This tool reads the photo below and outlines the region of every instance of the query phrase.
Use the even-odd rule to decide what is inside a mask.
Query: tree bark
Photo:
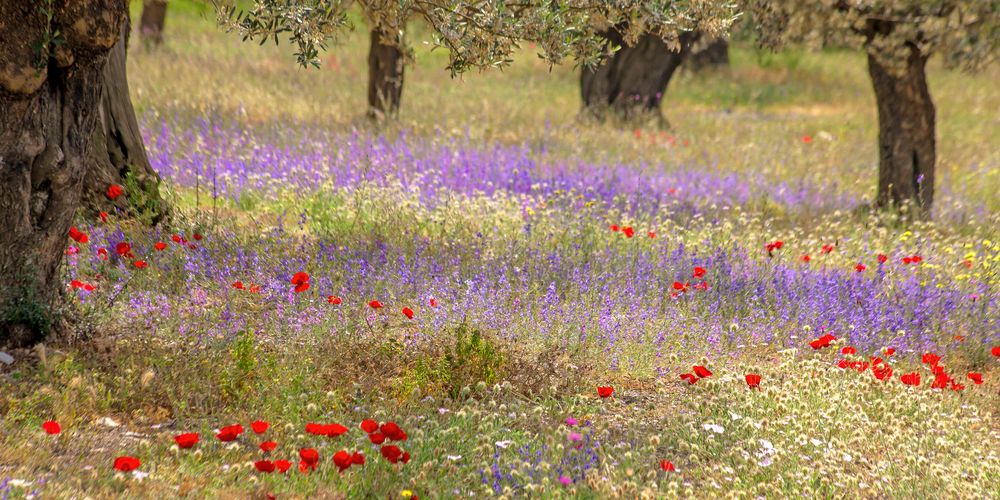
[[[404,77],[405,55],[402,48],[402,41],[398,34],[391,34],[380,28],[376,27],[371,30],[371,38],[369,55],[368,59],[369,71],[368,94],[369,116],[375,119],[380,119],[397,115],[400,106]]]
[[[91,138],[84,192],[84,205],[94,216],[98,212],[112,212],[117,211],[153,224],[157,223],[168,215],[168,206],[159,194],[160,178],[150,165],[130,97],[126,69],[126,61],[130,27],[127,21],[123,26],[119,40],[110,52],[103,74],[103,94],[101,98],[97,124]],[[125,186],[126,195],[111,201],[104,195],[111,184]]]
[[[715,68],[724,67],[729,65],[728,39],[722,38],[712,38],[702,36],[698,42],[693,44],[689,54],[685,59],[683,64],[687,68],[695,72]]]
[[[34,1],[0,0],[0,66],[0,214],[0,283],[0,346],[24,347],[41,341],[59,321],[59,300],[63,286],[58,271],[67,243],[67,235],[80,201],[89,143],[96,120],[102,84],[102,74],[108,52],[117,40],[127,12],[124,0],[83,0],[51,4],[51,22]]]
[[[910,47],[904,66],[898,67],[888,64],[869,53],[868,59],[869,71],[874,88],[878,112],[879,136],[879,166],[877,204],[882,206],[900,207],[908,203],[922,215],[929,215],[933,202],[936,153],[935,132],[935,108],[927,85],[925,68],[927,57],[914,47]]]
[[[666,123],[660,110],[660,103],[672,76],[684,59],[698,35],[694,33],[683,33],[680,38],[680,51],[672,51],[664,41],[657,36],[648,34],[641,37],[634,46],[627,46],[618,30],[613,29],[602,33],[610,46],[616,45],[622,48],[594,68],[583,68],[581,75],[581,93],[585,113],[602,120],[611,114],[625,121],[652,118],[662,124]]]
[[[167,0],[145,0],[143,4],[143,8],[140,20],[140,34],[144,42],[147,42],[152,45],[161,45],[163,38],[163,34],[167,4]]]

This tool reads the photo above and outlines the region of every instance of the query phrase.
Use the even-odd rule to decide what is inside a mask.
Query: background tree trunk
[[[168,216],[168,206],[159,194],[160,178],[150,165],[130,98],[126,69],[126,60],[130,26],[126,21],[118,41],[111,51],[103,73],[103,91],[96,125],[91,139],[84,193],[84,207],[95,214],[100,211],[113,212],[116,208],[122,212],[154,224]],[[126,195],[114,201],[108,200],[104,194],[111,183],[125,186]]]
[[[371,30],[371,40],[368,60],[369,70],[368,93],[369,114],[372,118],[379,119],[397,115],[400,106],[404,77],[405,55],[401,47],[402,41],[398,34],[388,33],[377,27]],[[385,43],[395,39],[395,44]]]
[[[148,42],[152,45],[158,45],[162,43],[167,5],[167,0],[145,0],[143,4],[143,8],[140,21],[140,34],[144,42]]]
[[[729,64],[728,40],[724,38],[714,38],[703,36],[697,42],[693,44],[688,55],[685,59],[683,64],[687,68],[693,71],[697,71],[728,66]]]
[[[68,240],[67,235],[80,201],[88,148],[96,119],[106,55],[116,42],[127,12],[125,2],[86,0],[54,4],[53,22],[49,24],[34,3],[20,0],[0,0],[0,60],[6,64],[0,65],[0,214],[0,287],[0,345],[27,346],[42,340],[59,320],[59,297],[63,286],[58,271]],[[49,36],[57,30],[64,36],[58,44]]]
[[[914,203],[916,208],[925,215],[929,215],[933,200],[936,152],[935,145],[935,110],[927,84],[925,69],[927,57],[911,46],[905,64],[902,68],[892,67],[872,55],[868,56],[869,72],[873,83],[878,111],[879,133],[879,173],[877,202],[879,206],[899,206],[906,203]]]
[[[657,36],[648,34],[641,37],[634,46],[627,46],[618,30],[613,29],[602,33],[610,45],[618,45],[622,48],[595,68],[583,68],[581,75],[581,90],[584,112],[602,120],[610,113],[625,121],[653,118],[662,125],[666,123],[660,110],[660,103],[672,76],[687,54],[692,42],[696,40],[698,35],[693,33],[682,33],[680,42],[682,49],[678,52],[673,51]]]

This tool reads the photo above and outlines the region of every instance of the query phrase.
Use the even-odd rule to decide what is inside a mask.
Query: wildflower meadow
[[[929,57],[926,73],[936,107],[936,168],[916,181],[916,201],[887,209],[878,183],[885,115],[869,80],[865,49],[785,45],[776,53],[734,26],[767,20],[724,10],[697,13],[727,22],[728,64],[698,71],[682,64],[657,102],[662,120],[594,119],[581,112],[581,66],[537,57],[547,40],[525,27],[505,69],[451,73],[479,61],[471,32],[452,32],[432,9],[406,24],[405,86],[394,107],[364,105],[369,43],[368,23],[390,18],[352,10],[345,21],[356,26],[315,56],[292,29],[259,47],[238,35],[261,34],[271,20],[187,0],[171,0],[152,43],[140,2],[132,2],[126,89],[150,176],[80,177],[80,204],[58,236],[57,298],[51,307],[5,306],[3,324],[43,324],[54,332],[29,345],[15,345],[15,332],[0,339],[0,498],[815,498],[999,498],[1000,492],[1000,91],[995,61],[969,73],[950,69],[944,56]],[[933,206],[920,200],[933,179]],[[129,141],[109,132],[108,148]],[[111,113],[89,120],[107,127]],[[41,238],[26,254],[48,248]]]

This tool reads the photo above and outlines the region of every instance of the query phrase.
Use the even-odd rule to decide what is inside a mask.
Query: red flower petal
[[[56,435],[61,432],[61,428],[60,424],[52,420],[50,420],[43,423],[42,426],[43,430],[48,434],[52,435]]]
[[[378,424],[373,420],[367,419],[360,422],[360,428],[368,434],[370,434],[378,430],[379,428]]]
[[[712,372],[703,366],[696,365],[692,367],[694,372],[699,378],[704,378],[712,376]]]
[[[188,449],[193,447],[199,440],[199,433],[184,433],[178,435],[174,437],[175,441],[180,448],[184,449]]]
[[[255,468],[259,471],[265,473],[269,473],[273,472],[276,468],[275,464],[269,460],[262,460],[254,462]]]
[[[265,441],[260,444],[259,447],[262,451],[266,452],[270,452],[275,450],[278,444],[274,441]]]
[[[612,395],[614,390],[612,386],[597,386],[598,395],[602,398],[607,398]]]
[[[124,192],[122,186],[116,184],[112,184],[107,188],[106,195],[112,201],[116,199],[121,196]]]
[[[667,471],[669,472],[674,471],[676,470],[674,464],[670,461],[665,459],[660,461],[660,467],[663,471]]]
[[[264,433],[269,427],[269,423],[265,421],[258,420],[251,423],[251,427],[254,432],[258,434]]]
[[[118,456],[114,461],[113,465],[115,469],[124,472],[128,472],[136,469],[142,464],[137,458],[129,456]]]

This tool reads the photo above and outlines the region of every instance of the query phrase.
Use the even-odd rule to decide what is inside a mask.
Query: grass
[[[763,54],[743,42],[733,46],[731,68],[703,74],[682,73],[672,82],[664,108],[672,130],[621,129],[578,121],[577,73],[570,67],[547,68],[526,52],[507,70],[448,79],[443,55],[421,44],[427,33],[414,25],[415,66],[409,66],[400,121],[375,128],[363,119],[366,41],[362,28],[345,38],[317,71],[296,68],[289,47],[254,47],[217,31],[195,2],[171,2],[164,47],[130,51],[130,83],[153,163],[165,176],[164,194],[176,210],[170,225],[153,229],[112,215],[109,222],[77,221],[91,241],[66,259],[63,278],[95,285],[93,293],[68,287],[66,311],[77,319],[75,336],[14,354],[16,363],[0,369],[0,497],[406,497],[494,496],[573,497],[996,497],[1000,489],[1000,360],[990,350],[1000,345],[997,116],[996,65],[977,75],[950,73],[932,63],[929,81],[938,106],[939,192],[937,220],[910,224],[863,208],[874,190],[876,115],[862,55],[849,52]],[[398,422],[409,438],[397,444],[414,457],[407,464],[389,464],[358,425],[367,419]],[[317,471],[261,474],[254,461],[298,458],[310,446],[321,453]],[[330,459],[337,450],[364,452],[367,462],[339,474]],[[340,423],[351,430],[337,438],[305,432],[309,422]],[[138,473],[115,472],[110,463],[121,454],[142,460]],[[248,429],[232,443],[216,440],[215,430],[238,422]],[[201,433],[194,450],[179,449],[172,438],[183,432]],[[299,270],[310,274],[310,289],[295,294],[289,281]],[[680,378],[696,364],[714,372],[691,385]],[[839,338],[828,348],[812,349],[809,342],[829,331]],[[894,369],[887,381],[876,379],[871,356]],[[930,387],[940,369],[962,387]],[[923,377],[919,387],[904,385],[899,376],[915,371]],[[40,430],[50,418],[63,426],[58,436]],[[130,242],[135,259],[114,254],[122,241]],[[272,423],[262,436],[248,428],[255,419]],[[921,359],[924,352],[941,354],[939,369]],[[760,390],[749,389],[744,376],[760,374]],[[598,398],[597,385],[614,386],[611,398]],[[257,448],[264,439],[278,443],[271,453]]]

